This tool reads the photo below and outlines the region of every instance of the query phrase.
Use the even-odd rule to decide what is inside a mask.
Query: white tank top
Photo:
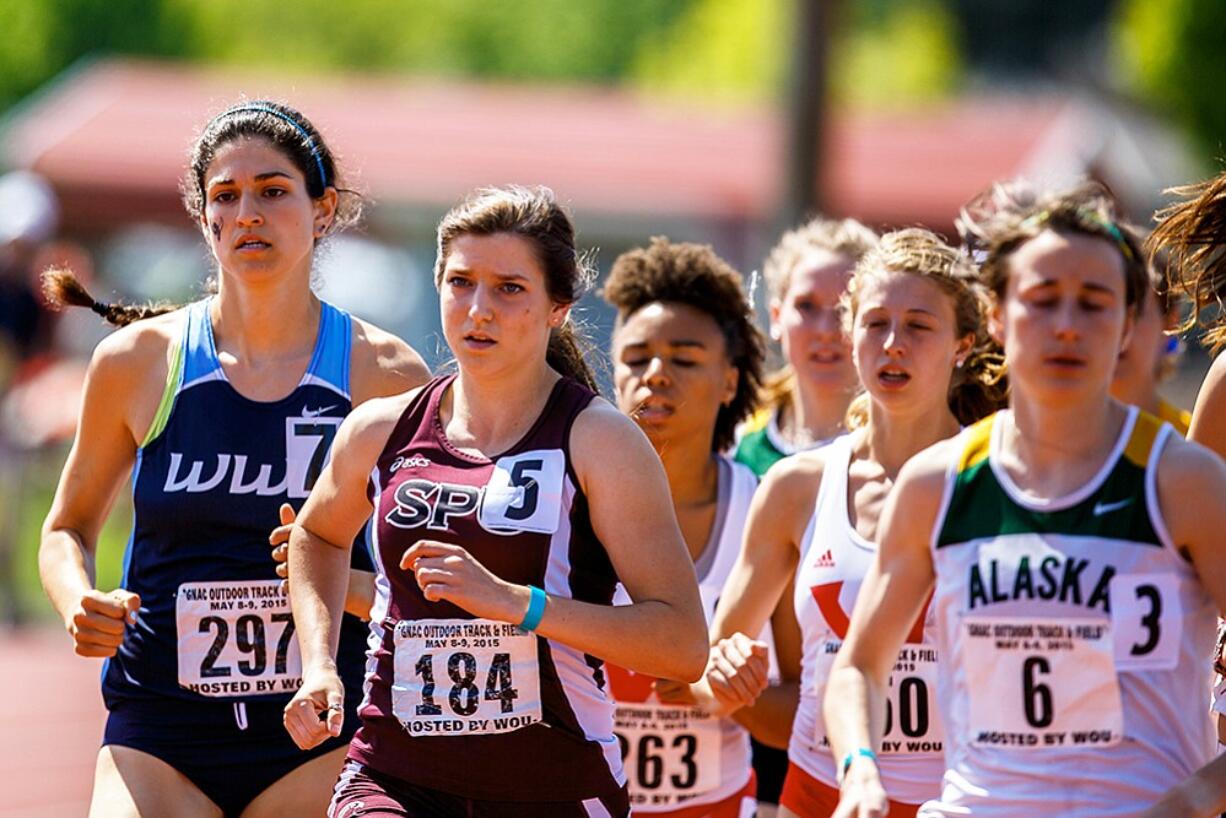
[[[1043,499],[1023,494],[996,460],[1004,411],[963,431],[961,455],[950,467],[944,505],[933,534],[932,554],[937,579],[932,609],[941,657],[939,691],[948,735],[947,768],[941,798],[923,807],[923,816],[1132,815],[1211,759],[1214,735],[1204,699],[1211,683],[1211,654],[1215,637],[1215,607],[1190,565],[1172,544],[1160,512],[1155,479],[1156,465],[1172,427],[1132,407],[1113,451],[1090,482],[1063,498]]]
[[[857,533],[849,517],[848,471],[852,456],[851,435],[841,436],[823,448],[824,467],[814,513],[802,542],[793,604],[803,636],[802,674],[799,704],[788,750],[789,760],[823,783],[836,788],[836,767],[821,714],[830,668],[846,634],[859,589],[876,555],[876,546]],[[935,702],[936,651],[926,627],[930,617],[926,609],[911,631],[889,680],[886,729],[877,763],[889,798],[903,803],[918,804],[938,794],[944,763],[942,753],[943,733]]]
[[[614,729],[621,743],[631,802],[635,814],[671,811],[679,808],[718,803],[745,787],[751,774],[749,733],[731,718],[715,718],[689,707],[660,704],[652,688],[654,678],[606,664],[612,697],[618,702]],[[716,517],[708,542],[695,565],[704,613],[709,624],[739,552],[747,515],[758,478],[750,468],[721,456]],[[630,598],[619,584],[613,604],[629,604]]]

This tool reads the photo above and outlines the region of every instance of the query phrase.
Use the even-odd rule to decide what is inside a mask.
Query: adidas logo
[[[819,568],[835,568],[835,563],[831,549],[828,549],[817,559],[814,567]]]

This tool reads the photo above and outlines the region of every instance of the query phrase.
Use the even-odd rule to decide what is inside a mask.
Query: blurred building
[[[349,183],[370,199],[365,241],[339,242],[323,264],[329,294],[360,312],[399,310],[395,315],[373,315],[432,353],[429,335],[437,327],[428,274],[433,262],[433,225],[444,211],[476,186],[507,183],[546,184],[573,208],[584,247],[597,247],[604,267],[620,250],[656,234],[711,243],[744,270],[756,268],[773,239],[786,171],[783,114],[773,109],[713,109],[611,89],[471,84],[385,76],[291,76],[142,61],[105,60],[82,63],[8,115],[0,132],[0,166],[34,169],[50,181],[61,201],[64,230],[100,246],[100,269],[129,294],[169,297],[167,281],[198,280],[207,268],[204,248],[178,201],[178,186],[194,131],[206,117],[241,98],[281,98],[310,115],[339,155]],[[1051,183],[1089,173],[1113,188],[1136,219],[1148,218],[1163,187],[1192,179],[1198,171],[1176,135],[1141,113],[1083,96],[977,96],[899,111],[831,112],[821,173],[831,214],[853,216],[879,227],[924,224],[949,234],[959,206],[992,181],[1024,174]]]

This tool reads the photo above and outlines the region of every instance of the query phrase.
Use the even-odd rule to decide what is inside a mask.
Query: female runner
[[[713,634],[730,638],[720,644],[708,675],[713,687],[744,687],[739,669],[746,633],[754,633],[792,578],[796,589],[792,601],[805,638],[800,704],[790,728],[789,767],[781,801],[782,815],[829,816],[838,804],[836,768],[828,746],[820,708],[832,660],[839,651],[860,584],[873,559],[881,509],[903,462],[926,446],[957,433],[960,424],[988,413],[998,402],[993,350],[985,329],[985,298],[970,262],[927,230],[909,229],[887,234],[856,264],[846,313],[854,363],[866,390],[866,399],[856,403],[854,431],[821,448],[784,461],[767,475],[751,509],[745,544],[716,617]],[[914,814],[919,803],[938,792],[942,735],[934,704],[935,651],[925,633],[924,616],[911,615],[907,647],[896,652],[891,694],[893,718],[881,730],[890,745],[882,764],[894,814]]]
[[[378,571],[370,660],[358,731],[332,802],[334,816],[628,815],[619,744],[613,733],[613,705],[604,692],[603,659],[659,678],[689,680],[700,677],[708,652],[699,594],[658,459],[636,424],[596,397],[568,317],[585,284],[569,218],[547,190],[516,188],[483,190],[443,217],[436,270],[444,334],[458,364],[458,374],[437,379],[410,394],[362,406],[340,430],[335,455],[306,504],[291,534],[289,583],[303,654],[304,684],[286,713],[286,726],[300,746],[309,747],[342,729],[345,693],[333,665],[350,542],[370,514]],[[609,605],[619,578],[634,602],[621,608]]]
[[[770,334],[781,346],[786,365],[768,377],[764,392],[766,406],[747,423],[736,448],[736,460],[750,466],[760,477],[780,458],[820,444],[843,432],[847,406],[859,388],[842,328],[839,310],[853,266],[878,240],[872,230],[851,219],[837,221],[818,218],[784,234],[767,259],[763,269],[769,293]]]
[[[106,657],[102,683],[109,716],[98,758],[91,816],[301,815],[322,810],[343,755],[343,736],[303,754],[281,730],[281,712],[300,679],[293,621],[266,543],[283,504],[302,502],[327,459],[337,427],[353,405],[419,385],[428,375],[420,359],[405,343],[318,300],[309,287],[317,242],[356,217],[355,205],[343,195],[335,159],[313,124],[292,108],[271,102],[247,102],[211,119],[195,143],[184,185],[186,208],[202,229],[219,266],[215,295],[181,309],[146,309],[96,303],[67,275],[51,278],[51,287],[63,300],[86,305],[123,328],[100,343],[91,361],[78,432],[43,531],[39,562],[43,585],[82,655]],[[121,588],[109,593],[94,589],[94,555],[99,530],[132,464],[135,517]],[[353,690],[361,679],[363,627],[348,616],[338,665]]]
[[[603,295],[619,314],[611,342],[618,407],[640,425],[663,463],[677,517],[696,571],[705,614],[711,616],[736,556],[757,478],[750,469],[720,454],[731,444],[736,424],[751,412],[761,379],[765,347],[737,273],[705,245],[674,244],[658,237],[646,248],[629,251],[614,261]],[[748,732],[735,722],[693,707],[693,700],[671,696],[669,684],[608,664],[609,690],[619,705],[615,718],[635,813],[687,818],[736,818],[755,815],[755,805]],[[616,602],[629,602],[620,591]]]
[[[875,758],[889,672],[912,619],[928,601],[941,659],[938,667],[947,764],[942,793],[920,811],[922,816],[1132,815],[1207,761],[1214,739],[1203,701],[1218,604],[1226,601],[1226,568],[1213,556],[1226,516],[1218,500],[1226,490],[1226,470],[1216,456],[1172,433],[1171,426],[1109,397],[1112,374],[1148,278],[1136,242],[1117,226],[1107,197],[1089,187],[1040,201],[1027,212],[1002,214],[986,228],[989,251],[981,273],[995,297],[992,324],[1005,349],[1010,379],[1010,408],[917,455],[903,470],[882,517],[879,557],[863,583],[860,603],[831,676],[824,713],[843,777],[839,816],[884,816],[888,804]]]

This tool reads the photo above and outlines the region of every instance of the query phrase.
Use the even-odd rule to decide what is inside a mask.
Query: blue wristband
[[[869,748],[861,747],[854,751],[848,753],[844,756],[839,769],[838,779],[840,786],[855,758],[860,757],[870,758],[875,764],[877,759],[874,752]]]
[[[540,623],[546,607],[547,595],[541,588],[530,585],[531,598],[528,608],[523,620],[518,627],[522,632],[527,633],[536,629]]]

